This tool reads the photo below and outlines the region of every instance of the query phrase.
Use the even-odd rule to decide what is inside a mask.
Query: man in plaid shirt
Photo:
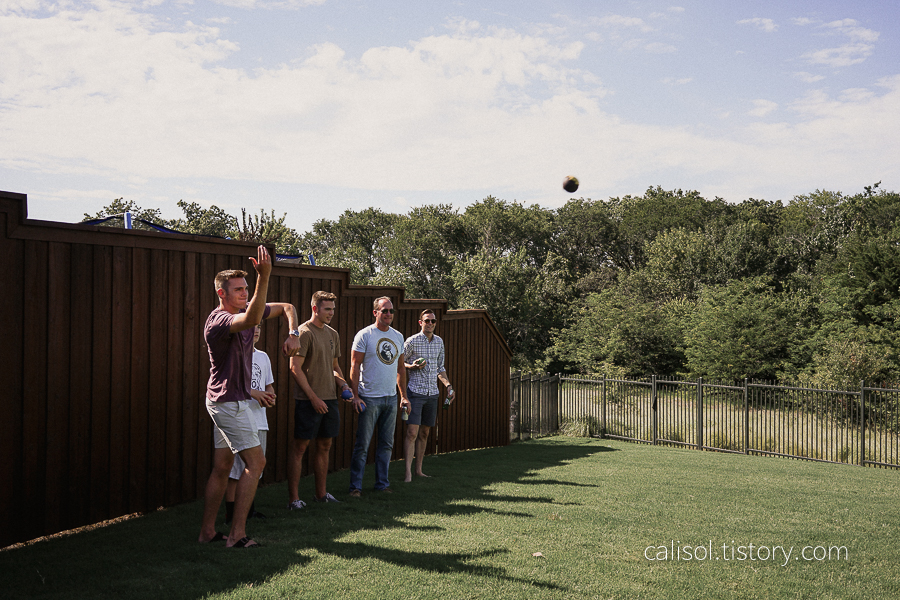
[[[404,453],[406,469],[405,482],[412,481],[413,452],[415,456],[415,475],[428,478],[421,470],[427,441],[431,429],[435,424],[439,397],[438,380],[446,386],[448,402],[455,401],[453,389],[447,377],[444,365],[445,354],[443,340],[434,333],[437,320],[433,310],[423,310],[418,321],[422,331],[410,337],[404,343],[405,366],[408,371],[407,393],[412,408],[408,418],[404,446]]]

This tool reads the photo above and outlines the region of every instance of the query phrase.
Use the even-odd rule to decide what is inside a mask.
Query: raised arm
[[[257,250],[257,258],[249,257],[258,275],[256,285],[253,296],[250,301],[245,312],[237,314],[232,321],[229,330],[232,334],[241,331],[257,326],[261,321],[265,310],[267,290],[272,267],[271,258],[266,248],[261,244]]]
[[[299,336],[290,335],[290,332],[297,331],[300,325],[296,309],[293,304],[287,303],[270,303],[270,312],[268,318],[272,318],[282,316],[286,319],[288,328],[289,334],[282,347],[282,350],[285,356],[295,356],[297,351],[300,347]]]

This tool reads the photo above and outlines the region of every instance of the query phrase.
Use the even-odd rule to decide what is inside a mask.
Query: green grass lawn
[[[256,507],[270,518],[250,522],[249,532],[265,547],[243,550],[196,544],[202,504],[188,504],[107,527],[0,552],[0,593],[5,598],[333,598],[338,600],[406,598],[604,598],[900,598],[900,474],[896,471],[659,447],[604,440],[558,437],[427,458],[424,469],[435,477],[403,484],[401,463],[392,464],[393,495],[372,493],[372,473],[368,472],[362,499],[347,498],[347,472],[332,474],[328,486],[343,504],[313,505],[289,514],[284,483],[260,489]],[[301,481],[301,496],[310,499],[312,479]]]

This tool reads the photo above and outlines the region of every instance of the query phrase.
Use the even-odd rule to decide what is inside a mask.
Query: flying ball
[[[565,178],[563,184],[563,189],[569,193],[573,193],[577,190],[579,186],[579,182],[577,178],[570,175]]]

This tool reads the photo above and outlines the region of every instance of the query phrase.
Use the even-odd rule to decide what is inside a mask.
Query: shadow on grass
[[[256,508],[269,518],[249,521],[248,532],[265,547],[254,549],[225,549],[223,543],[203,545],[196,543],[203,501],[186,504],[125,522],[0,553],[0,586],[6,597],[53,598],[200,598],[210,594],[249,587],[316,560],[317,555],[330,555],[344,559],[371,558],[428,573],[455,573],[522,583],[503,568],[471,564],[481,557],[509,553],[507,548],[495,548],[468,554],[435,551],[400,550],[346,539],[367,531],[402,529],[410,534],[409,548],[426,548],[411,536],[426,536],[443,531],[442,527],[414,524],[415,515],[430,514],[453,516],[489,512],[499,515],[534,519],[534,512],[488,508],[477,504],[492,502],[515,505],[558,504],[552,496],[498,495],[490,490],[497,483],[556,485],[585,485],[549,479],[532,479],[537,470],[569,463],[609,449],[595,441],[535,442],[428,457],[424,466],[433,477],[402,483],[402,462],[391,463],[394,494],[373,494],[373,466],[367,466],[362,499],[349,498],[346,494],[350,475],[345,471],[329,475],[329,490],[344,502],[340,504],[312,504],[302,511],[287,512],[285,483],[274,484],[258,490]],[[311,494],[312,477],[301,480],[301,496]],[[526,584],[565,590],[550,582],[527,580]]]

